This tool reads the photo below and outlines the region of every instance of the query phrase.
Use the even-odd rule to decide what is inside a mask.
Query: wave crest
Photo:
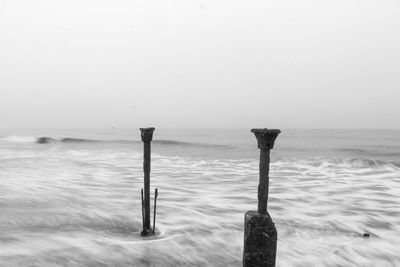
[[[66,143],[95,143],[93,142],[102,143],[141,143],[141,141],[129,140],[100,140],[90,139],[76,138],[68,137],[57,139],[50,137],[40,137],[35,139],[35,143],[44,144],[57,142]],[[154,144],[165,146],[170,146],[193,147],[202,147],[207,148],[211,147],[228,148],[232,148],[232,146],[226,145],[211,144],[203,143],[188,142],[172,140],[152,140]]]
[[[101,140],[81,138],[67,137],[61,138],[57,138],[46,136],[37,137],[29,136],[21,136],[11,135],[1,139],[2,141],[18,143],[35,143],[39,144],[62,143],[123,143],[143,143],[138,140]],[[163,146],[169,146],[192,147],[215,148],[232,148],[235,146],[217,144],[189,142],[173,140],[164,140],[153,140],[152,143]]]

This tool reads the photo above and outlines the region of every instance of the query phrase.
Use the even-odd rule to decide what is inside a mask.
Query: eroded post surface
[[[143,169],[144,171],[144,211],[143,230],[141,233],[142,236],[146,236],[152,234],[153,232],[150,226],[150,181],[151,159],[151,143],[153,135],[154,128],[140,128],[141,132],[141,138],[144,145]]]
[[[243,266],[249,267],[252,266],[262,266],[271,267],[275,266],[276,259],[277,237],[277,232],[274,224],[267,210],[267,206],[269,185],[269,176],[270,150],[274,147],[274,143],[281,130],[276,129],[252,129],[251,132],[255,133],[260,151],[259,175],[258,198],[258,211],[249,211],[245,213],[244,251],[243,256]]]

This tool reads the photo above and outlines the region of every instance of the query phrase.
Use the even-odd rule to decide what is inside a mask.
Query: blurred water
[[[0,266],[241,266],[243,239],[243,215],[246,210],[253,210],[257,208],[258,154],[255,137],[247,130],[155,130],[153,146],[151,184],[159,189],[157,213],[157,236],[143,240],[140,236],[141,226],[140,190],[143,185],[142,146],[138,129],[126,130],[1,130],[0,138]],[[400,131],[332,130],[283,130],[272,152],[269,210],[278,230],[277,266],[400,266]],[[56,141],[46,144],[36,144],[35,139],[42,136],[52,137]],[[67,137],[86,140],[60,140]],[[371,234],[370,238],[361,238],[363,233]]]

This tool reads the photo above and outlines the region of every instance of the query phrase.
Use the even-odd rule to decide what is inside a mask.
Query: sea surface
[[[0,266],[242,266],[244,212],[257,209],[257,196],[259,153],[254,135],[247,129],[155,129],[152,145],[151,193],[158,187],[156,235],[150,238],[141,238],[142,223],[140,190],[143,186],[143,147],[138,129],[72,129],[32,130],[0,130]],[[400,130],[300,130],[282,129],[271,155],[270,190],[268,208],[278,230],[277,266],[400,266]],[[51,137],[51,142],[42,145],[36,142],[38,137]]]

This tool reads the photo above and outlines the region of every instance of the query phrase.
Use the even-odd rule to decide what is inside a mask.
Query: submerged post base
[[[255,211],[247,211],[245,214],[244,248],[243,259],[243,267],[257,266],[274,267],[276,260],[277,238],[277,231],[273,222],[269,214],[262,214]]]
[[[143,237],[147,236],[152,235],[154,234],[153,230],[149,229],[146,229],[142,231],[140,235]]]

